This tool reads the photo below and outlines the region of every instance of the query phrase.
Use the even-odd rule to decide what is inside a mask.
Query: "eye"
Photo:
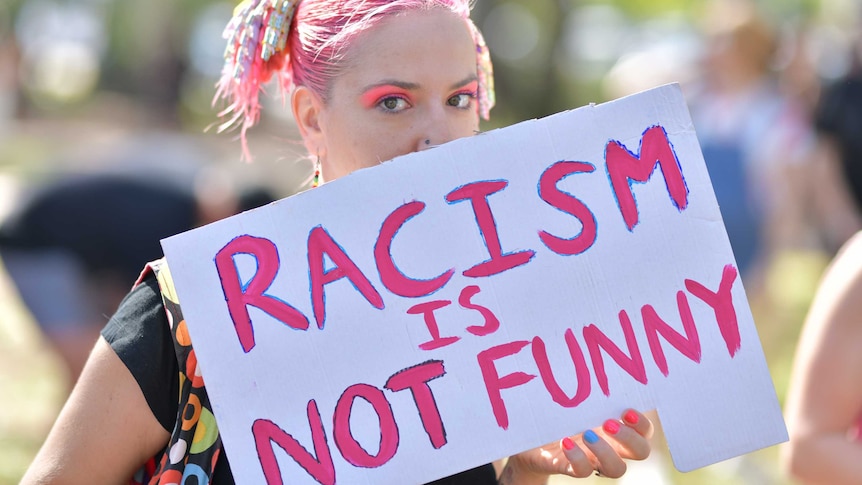
[[[401,97],[395,96],[389,96],[380,100],[377,105],[381,109],[386,112],[395,113],[402,111],[406,109],[410,106],[407,100]]]
[[[450,106],[461,109],[465,109],[469,108],[472,104],[473,99],[476,97],[476,94],[472,92],[466,92],[460,93],[454,95],[447,100],[447,104]]]

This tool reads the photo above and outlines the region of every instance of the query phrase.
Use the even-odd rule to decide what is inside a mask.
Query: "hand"
[[[650,450],[649,440],[654,432],[652,422],[642,414],[634,410],[626,410],[620,420],[608,419],[602,427],[537,448],[521,453],[510,458],[501,476],[500,483],[537,484],[545,483],[548,475],[561,474],[579,478],[587,477],[596,472],[603,476],[611,478],[620,478],[625,472],[627,467],[624,459],[643,460],[649,456]]]

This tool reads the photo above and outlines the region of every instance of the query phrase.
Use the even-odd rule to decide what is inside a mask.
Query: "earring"
[[[311,187],[315,188],[319,186],[320,172],[320,158],[318,154],[314,167],[314,173],[312,178]]]
[[[426,144],[424,145],[430,145],[431,142],[430,139],[426,139],[424,143]]]

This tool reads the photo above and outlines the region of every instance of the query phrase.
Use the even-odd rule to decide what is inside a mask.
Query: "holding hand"
[[[624,459],[643,460],[649,456],[650,450],[649,440],[654,432],[652,422],[641,413],[630,409],[623,413],[620,420],[609,419],[599,428],[587,431],[574,437],[566,437],[556,442],[518,454],[510,458],[500,478],[500,484],[544,484],[550,474],[561,474],[583,479],[595,473],[611,478],[620,478],[625,472],[627,467]]]

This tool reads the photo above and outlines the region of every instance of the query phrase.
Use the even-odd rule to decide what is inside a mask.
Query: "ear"
[[[319,96],[304,86],[298,86],[294,90],[291,96],[291,106],[294,118],[305,145],[310,154],[317,156],[324,156],[326,148],[325,141],[320,125],[320,115],[323,108],[323,103]]]

